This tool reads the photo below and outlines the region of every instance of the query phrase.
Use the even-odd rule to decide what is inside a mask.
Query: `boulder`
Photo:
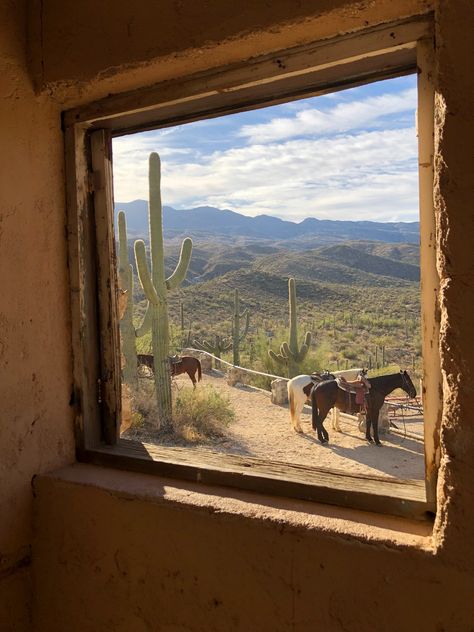
[[[276,378],[271,383],[271,402],[278,405],[283,405],[288,403],[288,399],[287,386],[288,380],[283,378]]]

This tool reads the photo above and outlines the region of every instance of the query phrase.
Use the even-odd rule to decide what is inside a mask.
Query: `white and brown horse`
[[[324,380],[325,373],[320,374],[306,375],[299,375],[289,380],[287,385],[290,416],[291,423],[294,430],[299,433],[303,432],[300,421],[300,416],[305,403],[311,403],[310,397],[312,388],[317,384]],[[331,373],[329,379],[334,379],[334,377],[343,377],[349,380],[354,380],[361,371],[360,367],[355,369],[343,370]],[[333,428],[340,433],[339,418],[338,411],[336,410],[333,415]]]

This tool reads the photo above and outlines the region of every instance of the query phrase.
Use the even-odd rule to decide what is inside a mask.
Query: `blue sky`
[[[251,216],[267,214],[294,221],[300,221],[307,217],[385,221],[414,221],[418,219],[417,143],[415,125],[416,95],[416,77],[412,75],[322,96],[257,110],[118,138],[113,141],[115,202],[124,202],[148,198],[147,162],[150,151],[158,151],[162,160],[162,195],[164,204],[183,209],[206,205],[229,209]]]

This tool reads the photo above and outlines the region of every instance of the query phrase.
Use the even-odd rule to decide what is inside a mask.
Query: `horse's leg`
[[[372,423],[373,429],[373,434],[375,443],[378,447],[382,445],[379,439],[378,424],[379,409],[372,409],[371,412]]]
[[[191,371],[192,370],[188,370],[187,373],[193,384],[193,389],[197,388],[196,387],[196,381],[194,375]]]
[[[372,419],[370,414],[367,410],[366,417],[366,439],[370,444],[373,441],[371,435],[370,428],[372,423]]]
[[[318,410],[318,405],[315,397],[313,395],[311,399],[312,403],[312,427],[317,433],[318,438],[321,443],[325,443],[326,440],[322,431],[322,424],[320,420],[320,415],[322,414]],[[327,411],[323,418],[324,419],[326,417]]]
[[[323,423],[330,409],[326,405],[324,408],[320,408],[316,419],[313,423],[313,429],[316,424],[317,435],[320,442],[324,444],[329,441],[329,436],[327,431],[324,427]]]
[[[341,432],[340,423],[340,419],[339,410],[337,407],[333,407],[332,412],[332,428],[337,432]]]

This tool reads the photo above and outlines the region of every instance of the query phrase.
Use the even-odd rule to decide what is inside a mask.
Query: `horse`
[[[202,372],[200,360],[191,356],[177,356],[177,360],[174,358],[169,358],[170,362],[170,373],[172,377],[180,374],[187,373],[193,384],[193,388],[196,388],[196,382],[202,380]],[[137,366],[144,365],[154,372],[154,358],[152,354],[137,354]],[[197,374],[197,381],[196,378],[196,372]]]
[[[366,439],[370,444],[374,441],[376,445],[381,446],[378,431],[378,420],[379,412],[387,395],[397,388],[404,390],[410,398],[416,397],[416,389],[407,372],[402,370],[398,373],[385,375],[368,379],[370,390],[367,396]],[[342,412],[355,413],[359,407],[355,402],[355,395],[340,388],[336,380],[322,382],[316,385],[311,392],[312,414],[312,427],[317,433],[318,438],[321,443],[327,443],[330,437],[323,425],[325,419],[330,409],[335,407]],[[373,440],[370,433],[371,425],[373,429]]]
[[[310,400],[311,391],[314,386],[325,379],[333,379],[337,376],[345,377],[347,379],[355,379],[362,369],[352,369],[348,370],[337,371],[333,373],[315,373],[311,375],[300,375],[288,380],[287,387],[289,404],[290,418],[293,429],[299,433],[303,432],[300,422],[300,416],[306,402]],[[334,411],[333,420],[333,427],[336,431],[340,432],[338,411]]]

